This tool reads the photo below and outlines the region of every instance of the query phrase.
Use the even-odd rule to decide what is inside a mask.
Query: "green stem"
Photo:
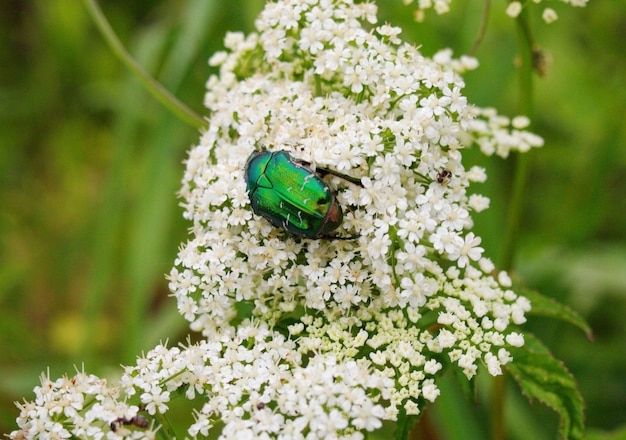
[[[158,432],[160,437],[164,440],[171,440],[176,438],[174,431],[170,423],[165,414],[163,414],[156,412],[155,416],[161,428]]]
[[[474,56],[476,52],[486,33],[490,11],[490,0],[485,0],[485,3],[482,16],[478,34],[469,52],[469,55]]]
[[[194,112],[174,96],[138,64],[126,50],[120,41],[95,0],[82,0],[89,14],[114,54],[137,76],[145,88],[162,104],[180,119],[190,125],[200,130],[206,128],[207,124],[205,120]]]
[[[508,215],[504,239],[504,247],[502,262],[502,268],[507,271],[512,270],[514,264],[515,252],[519,235],[519,226],[523,204],[528,172],[529,162],[527,154],[522,154],[514,157],[514,167],[512,189],[508,211]]]
[[[504,405],[506,390],[506,382],[504,374],[496,377],[492,381],[492,408],[491,412],[492,418],[492,438],[495,440],[504,440],[506,432],[505,428]]]
[[[320,75],[316,74],[314,75],[315,83],[315,96],[318,97],[322,96],[322,90],[321,79]]]
[[[529,163],[528,153],[514,156],[515,163],[514,167],[513,188],[511,194],[507,222],[503,244],[503,254],[502,269],[509,271],[513,268],[515,251],[519,237],[519,227],[524,199],[524,194],[528,175]],[[516,20],[518,37],[519,77],[519,95],[520,113],[530,117],[532,112],[533,92],[533,61],[532,57],[534,44],[525,8]],[[492,400],[492,439],[497,440],[504,440],[506,435],[504,412],[506,392],[506,377],[502,375],[493,379]]]
[[[515,165],[513,183],[507,222],[503,244],[503,257],[502,268],[508,271],[512,269],[514,264],[514,254],[519,236],[518,231],[524,199],[524,193],[527,179],[529,163],[528,154],[514,155]],[[527,13],[525,9],[517,18],[519,70],[519,113],[529,117],[532,117],[533,85],[533,50],[534,44],[529,26]]]

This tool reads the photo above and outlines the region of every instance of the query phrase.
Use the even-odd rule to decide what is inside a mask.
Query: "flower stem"
[[[485,0],[485,2],[482,16],[479,31],[477,36],[468,54],[474,56],[477,50],[485,35],[488,23],[488,20],[490,12],[490,0]]]
[[[505,438],[504,402],[506,393],[506,384],[505,375],[496,376],[492,381],[492,408],[491,412],[492,420],[492,436],[493,440],[504,440]]]
[[[529,162],[528,154],[522,154],[512,157],[515,161],[514,170],[513,185],[508,212],[508,216],[503,245],[503,252],[502,269],[509,271],[513,268],[515,252],[519,235],[519,226],[524,198],[524,193],[528,176]],[[518,38],[519,107],[520,113],[530,117],[532,112],[533,92],[533,51],[534,45],[528,21],[528,16],[525,8],[516,19]],[[506,375],[501,375],[493,379],[492,400],[492,439],[497,440],[504,440],[506,435],[504,415],[505,411],[506,383]]]
[[[165,414],[157,413],[155,415],[161,428],[158,432],[160,437],[164,440],[170,440],[176,438],[174,431],[170,423]]]
[[[518,232],[524,198],[524,192],[527,179],[529,163],[528,154],[520,154],[513,157],[515,164],[513,182],[513,187],[511,195],[506,228],[503,244],[503,255],[502,268],[508,271],[513,268],[516,247],[519,236]],[[516,19],[518,35],[518,43],[519,103],[519,114],[532,117],[533,85],[533,52],[534,44],[529,26],[527,13],[524,9]]]
[[[156,99],[180,119],[190,125],[198,129],[205,129],[207,124],[205,120],[194,112],[175,97],[138,64],[134,58],[127,52],[104,15],[96,0],[82,0],[89,14],[114,54],[121,60],[124,65],[136,75],[143,85],[152,95]]]

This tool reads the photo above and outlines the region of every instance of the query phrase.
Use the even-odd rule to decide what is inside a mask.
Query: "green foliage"
[[[586,334],[589,339],[593,339],[592,330],[585,320],[575,311],[569,307],[560,303],[554,299],[543,295],[535,291],[520,289],[519,292],[531,301],[532,309],[528,314],[547,317],[555,319],[559,319],[569,323],[579,328]]]
[[[507,370],[512,374],[525,396],[532,400],[536,399],[550,407],[560,415],[559,435],[564,439],[582,439],[584,434],[584,405],[575,380],[562,363],[553,357],[547,348],[536,337],[527,333],[525,337],[525,346],[511,351],[516,361],[507,366]]]

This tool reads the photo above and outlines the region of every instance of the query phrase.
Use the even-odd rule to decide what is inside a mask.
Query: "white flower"
[[[522,3],[518,1],[514,1],[510,3],[509,4],[506,10],[506,14],[513,18],[517,17],[521,12],[522,8]]]
[[[483,183],[481,182],[485,182],[487,178],[486,171],[483,167],[473,166],[467,173],[467,177],[469,181]]]
[[[504,287],[511,287],[512,283],[512,281],[510,277],[507,272],[501,270],[498,274],[498,283]]]
[[[542,14],[542,18],[545,22],[549,24],[557,20],[558,16],[556,12],[551,8],[545,8]]]
[[[470,208],[477,212],[480,212],[488,208],[490,204],[490,199],[486,197],[479,194],[470,195],[468,204]]]
[[[511,123],[514,128],[520,130],[525,128],[529,126],[530,124],[530,120],[528,117],[524,116],[517,116],[512,119]]]
[[[506,340],[508,344],[514,347],[519,347],[523,346],[524,342],[524,338],[522,334],[514,332],[513,332],[506,336]]]
[[[435,233],[430,236],[430,240],[433,245],[434,249],[441,253],[445,253],[453,255],[458,253],[459,249],[463,244],[463,240],[456,232],[452,231],[443,226],[440,226]]]
[[[156,385],[151,386],[149,391],[147,391],[140,396],[142,402],[146,407],[147,412],[153,416],[156,412],[165,413],[169,407],[165,403],[169,401],[169,392],[165,391],[160,387]]]
[[[474,233],[471,232],[466,235],[460,248],[450,253],[450,259],[457,262],[458,267],[463,268],[469,265],[470,259],[477,262],[480,258],[484,249],[478,246],[481,242],[481,237],[476,237]]]
[[[436,374],[442,367],[442,364],[437,361],[433,359],[432,359],[428,361],[427,361],[424,366],[424,372],[425,372],[432,375]]]
[[[501,365],[501,364],[497,356],[496,356],[491,353],[487,353],[485,356],[485,360],[489,373],[493,376],[497,376],[502,374]]]
[[[434,402],[439,395],[440,393],[440,389],[431,381],[426,381],[422,392],[425,398],[431,402]]]

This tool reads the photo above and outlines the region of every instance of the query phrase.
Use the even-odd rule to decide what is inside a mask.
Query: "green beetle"
[[[275,226],[286,230],[293,235],[306,238],[345,238],[328,235],[342,225],[343,213],[335,194],[322,179],[323,173],[336,175],[361,186],[360,180],[329,170],[323,169],[316,171],[311,170],[308,163],[294,158],[286,151],[254,151],[245,165],[245,176],[248,193],[253,211],[266,219]]]

